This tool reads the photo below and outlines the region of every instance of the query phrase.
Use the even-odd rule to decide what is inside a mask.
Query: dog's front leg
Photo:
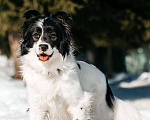
[[[35,110],[32,108],[30,108],[28,112],[28,120],[36,120],[36,110]]]
[[[32,89],[28,87],[27,91],[28,93],[28,99],[29,107],[28,116],[29,120],[45,120],[46,112],[45,108],[44,107],[43,108],[44,104],[41,99],[40,95],[38,94]]]
[[[28,113],[29,117],[29,120],[45,120],[46,112],[43,110],[39,109],[35,108],[37,109],[33,108],[30,108],[29,111],[29,115]]]
[[[74,106],[71,106],[69,109],[69,111],[71,111],[73,119],[74,120],[93,120],[93,105],[94,97],[94,93],[84,92],[84,96],[80,99],[78,100],[78,104]]]

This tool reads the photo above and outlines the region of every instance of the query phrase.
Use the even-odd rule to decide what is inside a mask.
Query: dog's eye
[[[40,38],[40,34],[36,33],[34,33],[33,35],[34,37],[35,42],[36,41]]]
[[[51,40],[54,41],[57,39],[56,35],[57,34],[53,33],[51,35]]]
[[[37,33],[35,33],[34,36],[35,38],[39,38],[41,36]]]

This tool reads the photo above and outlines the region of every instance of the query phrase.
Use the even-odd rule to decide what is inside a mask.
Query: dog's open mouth
[[[50,55],[48,55],[43,53],[36,56],[39,57],[39,60],[44,61],[50,60],[49,59],[51,56],[52,58],[53,53]]]

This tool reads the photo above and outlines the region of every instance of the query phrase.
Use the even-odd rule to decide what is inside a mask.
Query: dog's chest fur
[[[23,76],[27,85],[28,102],[29,101],[36,101],[38,107],[44,109],[50,113],[50,118],[53,120],[57,119],[61,120],[60,115],[62,118],[66,118],[66,120],[68,120],[72,118],[67,110],[68,108],[68,104],[72,101],[70,96],[73,95],[74,95],[73,91],[68,91],[68,89],[72,90],[71,86],[72,82],[69,80],[70,74],[68,74],[72,71],[68,71],[64,74],[59,75],[59,72],[57,75],[53,73],[48,73],[47,71],[47,76],[45,72],[45,74],[38,74],[40,73],[31,68],[26,66],[26,67],[24,66],[23,72]],[[34,102],[30,102],[28,103],[32,103]],[[55,117],[57,116],[58,118]]]

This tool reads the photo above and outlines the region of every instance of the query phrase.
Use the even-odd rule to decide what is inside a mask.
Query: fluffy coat
[[[38,41],[33,41],[34,35],[26,37],[26,35],[29,35],[33,26],[41,27],[41,31],[44,31],[44,20],[48,19],[47,17],[43,17],[38,11],[34,10],[30,10],[25,12],[23,16],[26,20],[23,25],[23,35],[21,45],[21,55],[22,67],[21,65],[23,79],[26,83],[27,87],[26,86],[27,91],[29,106],[30,107],[29,114],[29,120],[45,120],[46,115],[48,112],[51,120],[140,120],[140,117],[138,113],[134,108],[120,100],[114,97],[109,86],[106,78],[104,74],[98,69],[94,66],[90,64],[80,61],[76,61],[72,53],[69,34],[69,28],[67,22],[67,18],[71,17],[67,13],[62,11],[51,14],[51,18],[56,21],[57,24],[61,24],[60,31],[65,31],[60,34],[60,32],[55,31],[58,41],[60,36],[66,36],[63,42],[61,41],[62,37],[57,43],[53,41],[50,37],[47,37],[51,42],[44,41],[43,38],[45,36],[45,32],[41,32],[40,36]],[[51,55],[49,59],[44,62],[39,60],[37,56],[39,53],[39,48],[38,50],[40,44],[44,44],[48,45],[47,55]]]

